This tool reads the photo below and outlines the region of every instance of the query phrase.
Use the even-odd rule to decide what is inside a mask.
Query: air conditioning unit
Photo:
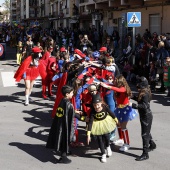
[[[108,12],[108,18],[111,19],[113,18],[113,13],[112,12]]]

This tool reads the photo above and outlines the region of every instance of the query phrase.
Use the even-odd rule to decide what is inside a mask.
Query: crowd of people
[[[59,36],[54,38],[46,33],[41,41],[34,42],[31,35],[27,35],[27,41],[23,42],[19,39],[17,47],[17,63],[19,67],[14,77],[18,81],[24,78],[25,86],[25,106],[29,105],[31,93],[35,79],[40,75],[42,79],[42,98],[46,100],[50,99],[54,100],[54,104],[52,113],[53,121],[46,146],[61,152],[60,163],[69,163],[72,161],[67,157],[70,151],[69,148],[70,143],[74,146],[81,146],[84,144],[78,141],[78,121],[85,121],[87,126],[86,128],[87,134],[87,144],[89,144],[92,136],[96,137],[101,153],[101,162],[107,162],[107,157],[112,155],[110,144],[122,144],[119,151],[123,152],[127,151],[130,147],[129,133],[127,127],[128,122],[136,118],[139,112],[141,125],[143,146],[143,154],[135,159],[139,162],[149,158],[148,152],[152,150],[156,149],[156,145],[151,136],[152,112],[150,107],[151,95],[151,91],[165,91],[166,87],[168,90],[168,96],[170,96],[170,47],[165,35],[158,36],[154,32],[153,37],[147,29],[142,38],[140,34],[136,35],[136,43],[134,52],[132,49],[131,35],[127,35],[124,48],[121,47],[120,38],[118,32],[114,31],[110,37],[105,30],[101,41],[99,41],[99,36],[96,29],[93,30],[94,35],[83,33],[79,34],[75,42],[75,36],[77,33],[73,31],[67,35],[62,29]],[[139,92],[138,96],[134,96],[129,85],[130,82],[136,84]],[[161,83],[161,89],[156,89],[157,74]],[[122,48],[122,63],[119,63],[119,52]],[[119,135],[119,139],[115,141],[115,133],[116,129]],[[137,104],[130,101],[136,100]]]

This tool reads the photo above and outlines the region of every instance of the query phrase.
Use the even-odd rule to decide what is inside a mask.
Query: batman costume
[[[74,130],[74,124],[73,119],[75,115],[73,106],[70,101],[70,100],[63,98],[60,103],[56,111],[55,117],[52,124],[49,135],[46,147],[51,149],[55,149],[56,151],[60,151],[62,156],[63,153],[67,155],[69,152],[69,144],[72,140],[73,142]]]

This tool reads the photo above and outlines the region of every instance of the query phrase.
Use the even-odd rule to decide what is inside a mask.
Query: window
[[[151,33],[156,32],[158,33],[156,34],[161,34],[161,19],[160,14],[150,14],[149,17],[149,29]]]

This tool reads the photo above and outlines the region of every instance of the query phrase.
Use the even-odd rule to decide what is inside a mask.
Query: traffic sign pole
[[[136,31],[135,27],[141,27],[141,12],[128,12],[127,15],[127,19],[128,27],[132,27],[133,29],[133,49],[135,49],[135,41]]]
[[[133,27],[133,50],[135,50],[135,43],[136,31],[135,27]]]

